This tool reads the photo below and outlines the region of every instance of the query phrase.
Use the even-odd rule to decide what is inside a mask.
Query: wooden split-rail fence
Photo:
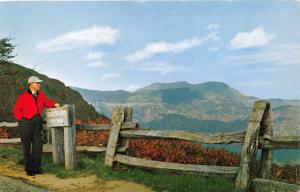
[[[244,131],[227,133],[210,134],[181,131],[166,131],[146,130],[138,129],[138,123],[132,121],[133,108],[116,106],[113,110],[110,124],[97,124],[93,125],[83,124],[75,124],[75,106],[71,104],[56,108],[46,109],[46,122],[45,127],[49,132],[48,137],[50,142],[44,145],[43,152],[52,152],[53,164],[65,164],[65,169],[73,169],[76,165],[76,152],[105,152],[105,165],[109,167],[113,166],[114,162],[150,169],[154,169],[178,171],[195,172],[204,175],[222,175],[235,179],[235,192],[258,191],[286,191],[297,192],[300,190],[299,185],[295,185],[271,180],[272,149],[300,149],[300,136],[273,136],[272,132],[271,109],[270,103],[264,100],[260,100],[255,102],[247,127]],[[242,149],[239,167],[184,164],[158,161],[150,160],[129,156],[124,153],[129,146],[129,140],[133,138],[145,138],[173,139],[186,140],[206,144],[221,144],[242,143]],[[109,137],[106,147],[90,146],[76,146],[76,129],[95,131],[109,130]],[[261,149],[261,156],[258,176],[252,180],[250,176],[251,163],[255,160],[258,149]],[[12,138],[8,139],[0,139],[0,144],[13,144],[21,142],[20,138]],[[19,123],[12,123],[2,122],[0,127],[16,127]]]

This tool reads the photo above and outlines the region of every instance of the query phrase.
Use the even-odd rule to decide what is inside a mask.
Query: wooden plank
[[[79,152],[104,152],[106,151],[106,147],[92,146],[76,146],[76,151]]]
[[[251,187],[251,191],[256,192],[299,192],[300,190],[300,185],[289,184],[287,183],[281,182],[265,179],[260,178],[256,178],[252,180]]]
[[[138,124],[137,122],[122,122],[121,129],[130,129],[137,128]]]
[[[43,152],[48,153],[52,153],[53,151],[53,146],[49,144],[44,144],[43,147]]]
[[[112,124],[118,122],[123,122],[124,120],[124,108],[119,107],[121,106],[118,106],[114,107],[112,115],[112,119],[111,120]]]
[[[132,122],[133,116],[133,108],[131,107],[124,107],[124,122]]]
[[[187,164],[174,163],[158,161],[144,159],[133,157],[128,156],[126,155],[116,154],[115,159],[115,161],[128,165],[140,167],[144,168],[155,169],[166,170],[179,171],[196,172],[203,173],[207,175],[212,174],[224,174],[230,177],[235,177],[238,170],[238,167],[218,166],[205,165]]]
[[[76,129],[85,130],[89,130],[94,131],[109,130],[111,126],[111,124],[95,124],[91,125],[87,124],[76,124]],[[121,129],[127,129],[136,128],[137,126],[137,122],[123,122],[122,125]],[[6,128],[16,127],[18,126],[18,122],[1,122],[0,125],[0,127],[8,127]],[[44,124],[45,126],[47,125],[45,124]]]
[[[76,151],[79,152],[104,152],[106,151],[106,147],[90,146],[76,146]],[[124,147],[119,147],[115,150],[118,152],[123,152],[127,149]]]
[[[90,152],[95,153],[104,152],[106,151],[106,147],[92,146],[76,146],[76,152]],[[53,146],[48,144],[44,144],[46,145],[43,145],[43,152],[53,152]],[[124,147],[118,147],[116,151],[119,152],[123,152],[127,149]]]
[[[125,107],[124,110],[124,122],[122,123],[131,122],[132,122],[133,116],[133,108],[131,107]],[[118,141],[120,141],[120,146],[122,146],[125,150],[129,148],[129,142],[130,144],[129,138],[122,138]],[[127,151],[126,154],[128,153]]]
[[[266,108],[267,102],[262,100],[258,101],[257,100],[254,104],[253,111],[249,120],[247,129],[245,137],[242,148],[241,157],[238,175],[237,176],[235,184],[235,192],[244,192],[248,191],[250,182],[250,164],[254,159],[256,157],[256,153],[258,145],[258,141],[260,126]]]
[[[96,124],[92,125],[84,124],[78,124],[77,126],[76,124],[76,129],[85,130],[96,131],[109,130],[111,128],[111,124]],[[137,126],[137,122],[122,122],[121,129],[127,129],[136,128]]]
[[[235,143],[239,143],[243,142],[245,135],[245,131],[228,133],[208,134],[201,133],[197,133],[182,131],[158,131],[148,130],[150,131],[144,130],[121,130],[120,135],[121,137],[128,138],[153,138],[174,139],[180,139],[184,140],[200,142],[201,143],[214,144],[218,144],[225,143],[223,144]]]
[[[52,139],[53,151],[52,155],[53,157],[53,163],[56,164],[63,164],[64,162],[64,152],[63,147],[64,149],[63,136],[63,129],[61,128],[51,128]]]
[[[1,122],[0,125],[0,127],[6,127],[8,128],[13,127],[17,127],[18,126],[18,122]]]
[[[78,124],[77,126],[76,124],[76,129],[81,130],[97,131],[108,131],[110,129],[111,125],[112,124],[95,124],[91,125],[87,124]]]
[[[112,125],[110,131],[108,140],[107,145],[107,147],[105,155],[105,165],[109,167],[112,167],[115,153],[117,145],[121,124],[124,120],[124,108],[118,107],[118,106],[113,109],[112,120],[111,119]]]
[[[271,177],[272,155],[272,149],[265,149],[265,148],[261,150],[261,155],[260,164],[259,177],[263,178],[268,179]],[[272,128],[271,113],[270,105],[271,104],[267,103],[261,126],[262,138],[263,140],[270,138],[273,134]]]
[[[0,144],[17,144],[21,143],[21,138],[12,138],[8,139],[0,139]]]
[[[264,140],[261,138],[259,138],[259,143],[258,148],[273,149],[299,149],[300,147],[300,136],[272,136],[270,139]],[[17,143],[15,144],[21,143],[21,139],[19,138],[12,138],[10,139],[0,139],[0,144],[8,144],[13,143],[11,144]],[[123,131],[121,131],[120,134],[122,136]],[[138,138],[144,138],[142,136]],[[128,136],[124,136],[125,138]],[[130,130],[129,134],[131,132]]]
[[[300,147],[300,136],[271,136],[271,138],[267,138],[263,139],[264,138],[259,138],[259,148],[268,149],[299,149]]]
[[[70,104],[65,106],[68,112],[69,125],[68,127],[64,127],[64,143],[65,161],[65,169],[74,169],[74,168],[76,164],[76,135],[75,116],[75,106],[74,104]]]
[[[112,167],[113,163],[113,160],[115,153],[117,145],[119,133],[121,125],[121,122],[118,122],[113,124],[110,130],[109,138],[107,143],[107,147],[105,157],[105,165],[109,167]]]

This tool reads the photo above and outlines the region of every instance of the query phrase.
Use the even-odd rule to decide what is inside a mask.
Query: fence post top
[[[260,103],[269,104],[271,103],[267,100],[262,99],[260,100],[256,100],[255,103]]]

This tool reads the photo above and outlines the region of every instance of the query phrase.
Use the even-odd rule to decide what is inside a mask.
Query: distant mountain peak
[[[187,87],[191,85],[191,84],[186,81],[178,81],[176,82],[164,82],[166,83],[160,82],[156,82],[144,87],[137,90],[136,91],[136,92],[145,91],[150,91],[166,89],[177,88]]]
[[[221,81],[209,81],[201,83],[197,84],[199,85],[213,85],[218,86],[231,87],[229,85]]]
[[[162,90],[166,89],[181,88],[190,88],[194,87],[211,88],[213,89],[218,88],[231,88],[230,86],[223,82],[219,81],[209,81],[201,83],[195,83],[197,84],[190,83],[186,81],[178,81],[174,82],[164,82],[166,83],[160,82],[156,82],[144,87],[137,90],[136,91],[136,92],[149,91]]]

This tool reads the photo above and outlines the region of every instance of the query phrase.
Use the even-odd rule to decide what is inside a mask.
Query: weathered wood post
[[[131,107],[125,107],[124,110],[124,122],[132,122],[132,120],[133,108]],[[124,149],[125,151],[129,146],[129,138],[122,138],[120,142],[120,144]]]
[[[114,107],[112,114],[111,125],[109,136],[106,149],[105,158],[105,165],[109,167],[112,167],[114,159],[114,157],[117,145],[119,134],[121,127],[122,123],[124,120],[124,108],[117,106],[118,107]]]
[[[259,177],[266,179],[269,179],[271,174],[272,158],[272,149],[262,149],[261,151],[260,168]],[[269,102],[266,107],[266,111],[264,114],[262,124],[262,128],[261,126],[262,131],[262,135],[263,141],[269,140],[273,134],[272,127],[271,108]]]
[[[255,159],[258,146],[258,141],[259,133],[263,116],[266,111],[267,101],[261,100],[254,102],[254,104],[253,111],[249,120],[242,148],[240,164],[238,173],[235,184],[235,192],[244,192],[248,191],[250,183],[250,163]]]
[[[65,164],[65,168],[68,169],[72,169],[75,167],[76,163],[76,134],[75,115],[75,106],[74,104],[70,104],[65,106],[68,110],[69,120],[69,126],[64,127],[64,140]]]
[[[52,150],[53,164],[54,164],[58,165],[63,164],[64,160],[63,141],[63,129],[60,127],[53,127],[51,128],[52,144]]]
[[[53,149],[52,148],[53,164],[61,164],[65,163],[65,168],[70,169],[74,168],[75,164],[76,144],[76,138],[75,115],[75,105],[63,105],[62,107],[54,108],[47,109],[46,114],[46,119],[47,127],[51,129],[52,143]]]

